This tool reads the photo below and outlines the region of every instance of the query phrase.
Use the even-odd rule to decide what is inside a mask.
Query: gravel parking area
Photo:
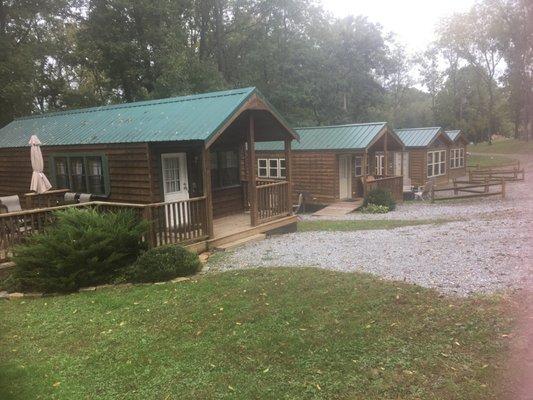
[[[507,199],[501,200],[492,198],[432,205],[428,204],[413,203],[400,206],[397,211],[383,215],[350,214],[341,219],[439,219],[456,218],[461,220],[438,225],[425,225],[404,227],[388,230],[374,230],[346,232],[304,232],[273,237],[258,243],[254,243],[238,248],[212,265],[212,270],[223,270],[269,266],[314,266],[327,269],[346,272],[360,271],[374,274],[386,279],[405,281],[436,289],[444,293],[464,296],[476,293],[490,293],[501,290],[525,287],[531,275],[533,233],[532,202],[533,198],[532,183],[526,173],[526,183],[509,183]],[[533,165],[528,162],[527,171],[533,171]]]

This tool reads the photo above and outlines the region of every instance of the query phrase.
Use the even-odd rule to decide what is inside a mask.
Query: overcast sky
[[[366,15],[370,21],[380,23],[386,31],[392,31],[397,35],[397,39],[411,52],[422,51],[435,37],[435,29],[441,19],[456,12],[463,12],[467,10],[474,4],[476,0],[320,0],[326,9],[339,17],[350,15]]]

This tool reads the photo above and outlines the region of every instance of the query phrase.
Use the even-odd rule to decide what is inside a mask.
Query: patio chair
[[[20,199],[18,195],[11,195],[13,196],[8,196],[0,197],[0,210],[3,209],[8,213],[20,211],[22,211],[21,205],[20,203]]]
[[[427,181],[425,185],[419,187],[417,192],[415,192],[415,200],[420,200],[424,201],[425,200],[429,200],[430,196],[431,190],[433,187],[433,181]]]

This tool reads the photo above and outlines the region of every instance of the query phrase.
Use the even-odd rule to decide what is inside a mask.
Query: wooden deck
[[[350,213],[356,210],[362,206],[363,202],[363,198],[357,198],[352,201],[344,201],[338,202],[331,204],[320,210],[314,213],[313,216],[342,216]]]

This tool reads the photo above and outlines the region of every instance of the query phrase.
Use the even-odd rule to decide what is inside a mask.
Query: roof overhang
[[[205,148],[209,148],[222,134],[231,124],[235,122],[240,115],[247,111],[252,111],[267,113],[282,129],[286,133],[287,139],[294,140],[299,140],[299,136],[289,125],[284,119],[266,99],[255,89],[241,104],[231,116],[219,126],[216,130],[205,142]]]

